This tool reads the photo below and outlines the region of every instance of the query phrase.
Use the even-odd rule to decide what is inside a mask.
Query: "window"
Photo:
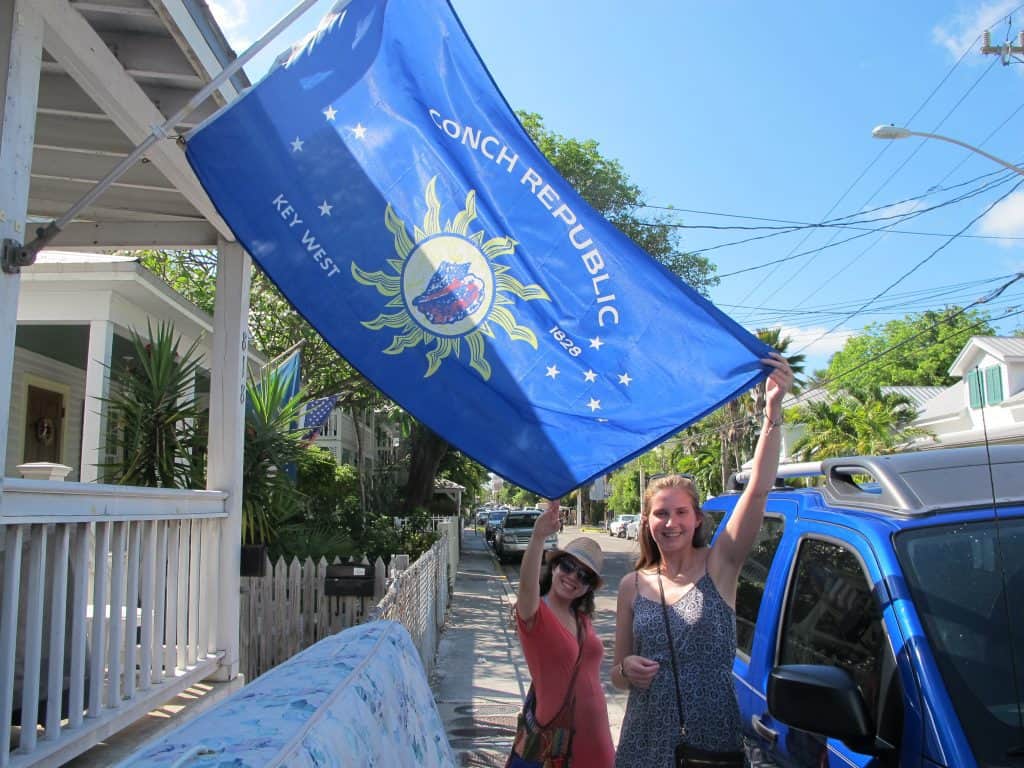
[[[878,699],[881,688],[882,666],[885,637],[881,622],[881,614],[869,583],[856,556],[842,545],[818,540],[806,540],[800,546],[794,578],[786,602],[779,663],[827,665],[846,669],[860,686],[872,718],[877,722]]]
[[[994,405],[1003,401],[1002,371],[1000,366],[996,365],[988,368],[984,372],[985,376],[984,383],[987,396],[986,403],[989,405]]]
[[[917,529],[899,534],[896,539],[897,552],[929,644],[975,756],[978,765],[1011,765],[1010,755],[1021,743],[1019,724],[1020,693],[1017,682],[1024,653],[1024,584],[1024,519],[1000,517],[998,521],[993,518]]]
[[[737,649],[749,657],[754,639],[755,629],[766,581],[783,532],[783,519],[766,517],[763,523],[757,539],[741,570],[739,576],[736,599],[737,641]]]
[[[968,387],[970,407],[976,409],[983,407],[984,395],[984,383],[979,370],[974,369],[969,371],[966,378]]]

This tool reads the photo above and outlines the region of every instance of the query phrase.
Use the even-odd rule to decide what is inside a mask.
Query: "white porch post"
[[[239,659],[240,577],[239,573],[242,520],[242,474],[245,395],[245,363],[248,341],[247,326],[251,272],[251,259],[238,243],[221,240],[218,246],[218,260],[210,395],[207,488],[228,491],[227,503],[228,517],[223,523],[220,537],[216,579],[218,596],[216,647],[224,652],[217,679],[231,680],[238,674]]]
[[[0,239],[11,239],[21,244],[25,243],[31,161],[42,51],[43,29],[42,19],[29,0],[0,3],[0,180]],[[10,411],[15,336],[20,279],[19,275],[0,272],[0,507],[3,502],[2,494]]]
[[[102,320],[90,322],[85,388],[85,400],[82,441],[82,452],[79,476],[81,482],[97,482],[99,478],[98,466],[104,458],[103,454],[105,447],[107,406],[103,399],[107,397],[109,392],[109,373],[111,362],[114,323]]]

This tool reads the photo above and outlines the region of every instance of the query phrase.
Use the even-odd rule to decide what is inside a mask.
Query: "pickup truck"
[[[772,489],[760,536],[741,571],[736,602],[737,646],[733,675],[745,729],[744,740],[751,766],[820,767],[824,766],[996,768],[1024,765],[1024,445],[1002,445],[934,450],[885,456],[832,459],[779,476],[819,473],[818,487]],[[742,489],[743,477],[731,481],[731,491],[705,502],[704,509],[715,519],[727,520]]]

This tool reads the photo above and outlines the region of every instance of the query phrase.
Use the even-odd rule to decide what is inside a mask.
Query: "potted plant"
[[[160,323],[155,335],[150,325],[146,340],[133,330],[130,335],[135,354],[111,369],[112,392],[104,401],[108,405],[110,421],[108,449],[117,459],[100,465],[104,479],[116,484],[152,487],[194,487],[197,482],[195,447],[197,443],[196,436],[202,432],[202,415],[198,409],[195,392],[195,380],[198,369],[197,341],[183,353],[179,352],[180,338],[176,338],[171,323]]]
[[[260,381],[250,381],[247,386],[248,398],[245,421],[242,510],[242,575],[253,576],[263,575],[267,546],[273,542],[282,526],[301,509],[302,498],[293,478],[297,460],[306,447],[298,426],[305,397],[303,390],[291,396],[291,377],[278,371],[270,371]]]

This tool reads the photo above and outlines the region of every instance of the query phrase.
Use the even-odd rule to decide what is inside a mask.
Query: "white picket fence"
[[[389,619],[401,622],[412,635],[426,670],[431,669],[453,584],[458,561],[460,526],[456,518],[433,521],[442,537],[410,566],[408,555],[392,555],[389,571],[380,557],[371,567],[365,556],[360,563],[374,570],[374,597],[329,597],[324,594],[324,584],[328,563],[326,559],[285,562],[282,557],[275,563],[265,562],[265,577],[242,578],[240,630],[240,669],[250,681],[322,638],[369,620]]]

